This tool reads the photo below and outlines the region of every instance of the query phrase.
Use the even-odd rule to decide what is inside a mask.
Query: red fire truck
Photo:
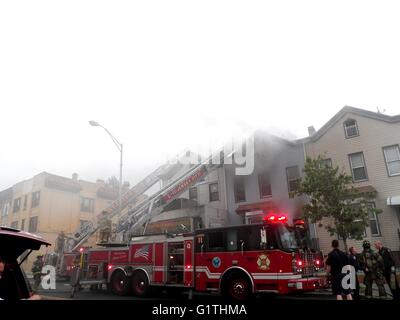
[[[199,292],[219,292],[234,300],[243,300],[249,298],[253,293],[268,292],[279,294],[287,294],[293,292],[302,292],[315,290],[325,285],[325,279],[320,273],[323,269],[323,258],[320,252],[301,249],[296,238],[296,226],[290,226],[286,215],[270,214],[265,216],[263,222],[253,224],[197,230],[192,233],[176,235],[153,235],[134,237],[128,246],[119,247],[88,249],[82,250],[80,280],[80,284],[106,284],[115,294],[124,295],[132,292],[137,296],[142,297],[150,294],[152,288],[161,287],[176,287]]]

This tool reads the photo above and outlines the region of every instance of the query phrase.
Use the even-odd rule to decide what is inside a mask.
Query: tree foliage
[[[309,200],[303,207],[303,211],[304,217],[314,223],[318,223],[322,226],[322,218],[329,218],[323,221],[328,221],[324,226],[331,235],[337,234],[344,242],[347,250],[347,245],[346,240],[350,237],[358,240],[362,239],[369,220],[368,214],[372,211],[379,213],[380,211],[371,206],[369,202],[375,197],[375,193],[367,192],[361,192],[353,186],[351,177],[337,167],[332,167],[327,165],[323,162],[323,158],[320,156],[316,159],[307,158],[304,170],[305,176],[301,181],[296,192],[297,195],[304,195],[308,196]]]

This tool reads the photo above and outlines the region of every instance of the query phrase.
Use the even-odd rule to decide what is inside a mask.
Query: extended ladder
[[[152,172],[126,192],[121,198],[122,219],[124,212],[125,214],[129,211],[127,209],[130,204],[135,203],[135,200],[141,195],[162,179],[162,176],[167,175],[172,172],[183,166],[179,161],[181,155],[177,155],[177,160],[169,161]],[[87,240],[91,236],[96,232],[97,232],[100,226],[91,222],[87,222],[79,227],[72,235],[65,245],[64,252],[70,252],[75,250]],[[108,213],[109,220],[119,213],[119,199],[117,199],[104,210]]]
[[[128,212],[120,222],[117,228],[117,233],[129,234],[137,228],[146,223],[154,217],[161,213],[166,206],[172,201],[180,196],[184,192],[212,171],[221,166],[221,160],[224,152],[218,152],[218,154],[210,156],[204,161],[191,167],[191,168],[155,194],[137,205]]]

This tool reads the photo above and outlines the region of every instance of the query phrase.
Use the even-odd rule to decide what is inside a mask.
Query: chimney
[[[72,176],[72,180],[77,181],[78,179],[78,174],[77,173],[73,173]]]
[[[315,126],[309,126],[308,129],[309,136],[311,136],[316,133],[316,131],[314,127]]]

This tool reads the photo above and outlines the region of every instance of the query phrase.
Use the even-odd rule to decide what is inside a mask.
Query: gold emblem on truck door
[[[257,262],[258,268],[262,270],[267,270],[269,269],[270,261],[268,258],[268,256],[264,254],[262,254],[258,256]]]

